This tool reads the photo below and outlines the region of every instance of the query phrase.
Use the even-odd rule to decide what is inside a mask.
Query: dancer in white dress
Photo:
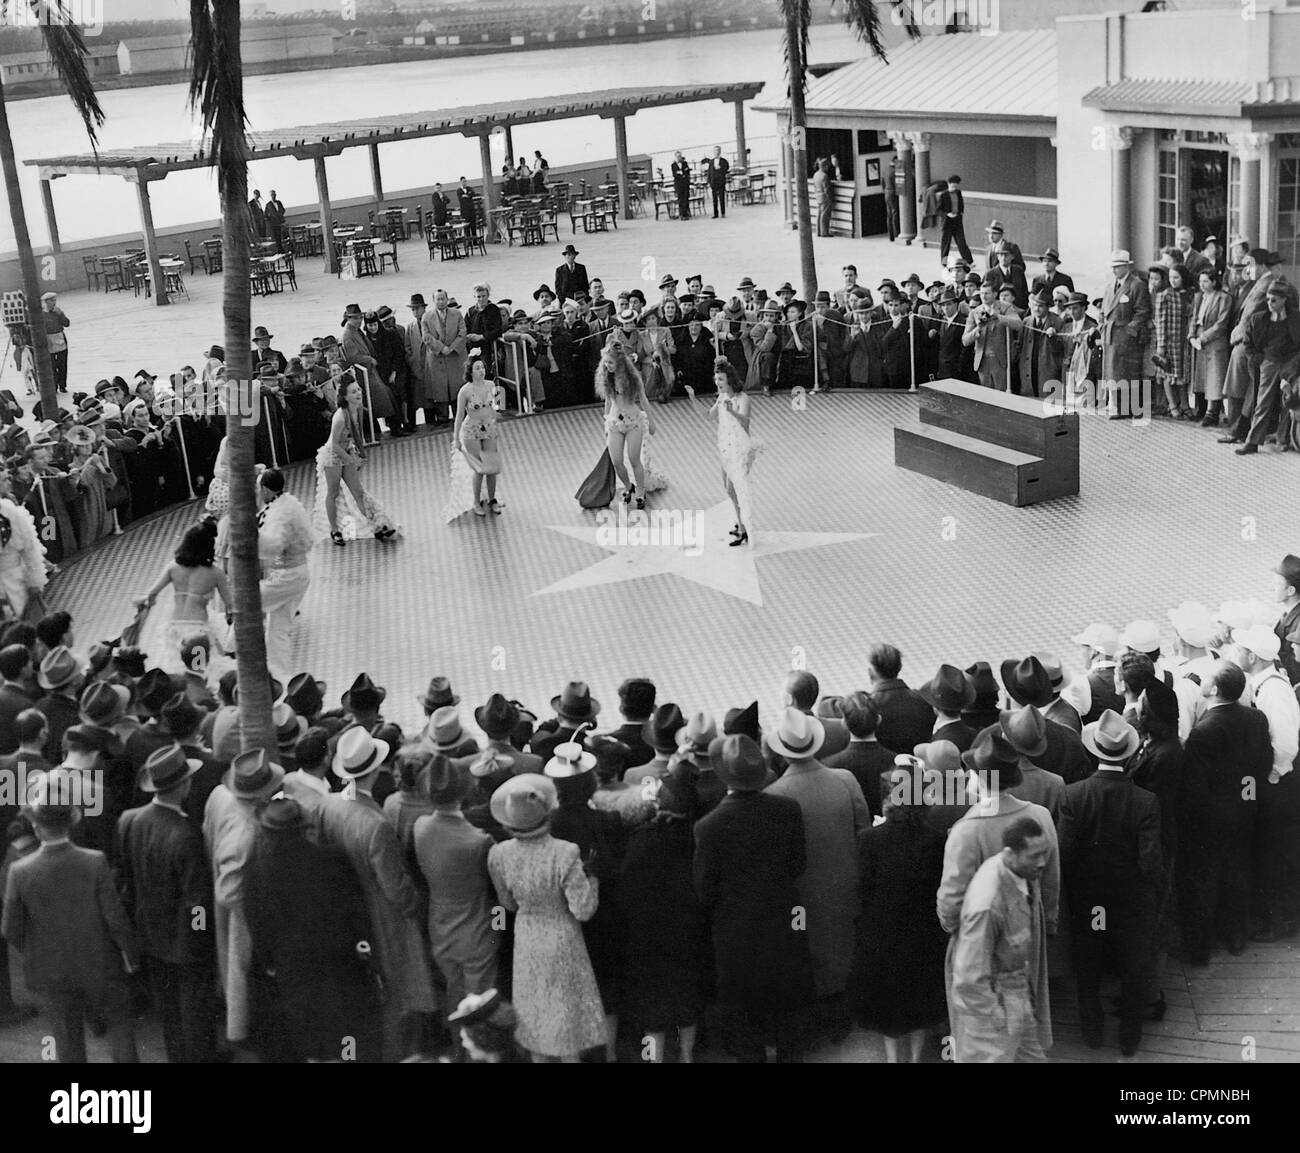
[[[8,475],[0,473],[0,593],[8,602],[15,619],[24,619],[32,595],[41,593],[46,584],[45,550],[39,539],[33,517],[25,507],[16,504],[10,499],[12,494]]]
[[[205,503],[206,512],[217,522],[217,538],[214,552],[216,563],[225,568],[229,550],[229,482],[230,476],[228,439],[223,436],[220,442]]]
[[[354,540],[373,535],[376,540],[385,541],[396,535],[399,529],[361,482],[360,471],[366,462],[362,424],[362,389],[355,379],[345,385],[340,394],[340,403],[332,418],[329,438],[317,452],[317,472],[313,527],[319,533],[327,532],[335,545],[343,546],[349,538]]]
[[[489,513],[500,514],[505,505],[496,498],[497,480],[502,470],[502,460],[498,440],[496,401],[498,389],[496,381],[488,378],[485,365],[477,350],[472,350],[465,369],[465,381],[458,393],[450,454],[450,486],[443,519],[449,524],[468,510],[483,518]],[[483,500],[482,491],[486,479],[487,499]]]
[[[231,593],[225,572],[215,564],[216,523],[210,517],[185,531],[174,554],[174,560],[165,567],[149,590],[132,602],[138,607],[153,606],[159,595],[170,586],[173,593],[171,615],[147,625],[139,643],[154,664],[168,672],[181,673],[186,667],[180,646],[194,636],[205,635],[210,643],[209,652],[221,655],[220,639],[225,637],[232,605]],[[227,622],[222,622],[213,603],[218,596]]]
[[[762,442],[750,435],[750,398],[746,393],[733,367],[725,357],[715,360],[714,379],[718,392],[717,400],[707,411],[718,413],[718,450],[722,465],[724,486],[735,510],[737,520],[731,532],[733,547],[748,543],[753,513],[750,473],[754,459],[762,447]],[[688,385],[686,390],[692,401],[696,399],[695,391]]]
[[[642,377],[619,333],[614,333],[602,351],[600,362],[595,375],[595,392],[604,402],[604,421],[608,455],[617,476],[624,486],[624,504],[635,502],[636,509],[644,509],[647,493],[667,487],[667,477],[651,468],[648,437],[655,434],[655,424],[650,414]]]

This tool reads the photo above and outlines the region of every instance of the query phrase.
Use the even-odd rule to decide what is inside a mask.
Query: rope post
[[[259,397],[261,402],[262,414],[262,418],[267,427],[268,433],[268,438],[272,459],[272,467],[276,468],[280,468],[273,432],[269,418],[267,404],[267,397],[259,390]]]
[[[193,487],[188,454],[184,433],[184,429],[181,417],[178,413],[172,419],[176,424],[187,484],[188,495],[191,500],[197,497]]]
[[[1006,352],[1006,390],[1010,394],[1012,390],[1012,349],[1011,332],[1009,328],[1005,328]]]
[[[918,384],[916,378],[915,318],[914,311],[909,310],[908,316],[909,330],[909,369],[910,391],[917,392]]]
[[[812,338],[812,353],[813,375],[812,392],[820,391],[821,383],[819,374],[820,370],[818,352],[820,340],[821,317],[814,309],[811,326]]]

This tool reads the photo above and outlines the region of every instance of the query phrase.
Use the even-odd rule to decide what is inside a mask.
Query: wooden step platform
[[[1077,477],[1072,479],[1067,472],[1053,469],[1041,458],[934,426],[917,424],[895,427],[895,465],[1017,507],[1078,493]]]

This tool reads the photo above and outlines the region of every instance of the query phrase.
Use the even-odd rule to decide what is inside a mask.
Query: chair
[[[210,275],[206,252],[197,256],[192,252],[190,239],[186,238],[184,241],[184,246],[189,265],[189,271],[191,275],[195,275],[196,265],[201,264],[206,274]]]
[[[353,241],[353,251],[356,259],[357,277],[378,275],[380,270],[377,264],[373,239],[358,239]]]
[[[131,286],[120,257],[108,256],[101,259],[101,269],[103,277],[105,291],[122,291]]]
[[[677,213],[677,202],[675,196],[670,195],[662,185],[655,185],[653,191],[655,218],[657,222],[662,209],[670,219],[676,219]]]
[[[394,270],[400,272],[400,267],[398,262],[397,243],[396,236],[390,236],[386,247],[378,249],[376,253],[378,260],[378,269],[381,275],[390,261]]]
[[[147,297],[152,296],[152,286],[149,265],[143,261],[133,261],[126,270],[130,276],[135,296],[139,297],[142,293]]]
[[[414,236],[419,236],[424,234],[425,230],[423,209],[421,205],[417,203],[415,207],[415,218],[407,217],[405,223],[406,238],[409,239]]]
[[[484,225],[482,221],[475,221],[469,228],[464,239],[465,253],[468,257],[476,248],[483,256],[487,255]]]
[[[290,230],[290,254],[294,256],[311,256],[312,242],[309,231],[305,225],[293,225]]]
[[[440,227],[431,227],[427,234],[430,260],[436,251],[442,261],[459,259],[461,255],[459,242],[453,229],[445,225]]]
[[[552,232],[557,243],[560,239],[558,229],[558,211],[552,207],[540,209],[540,234],[541,242],[545,243],[545,234],[548,229]]]
[[[207,240],[201,243],[206,253],[209,275],[223,270],[223,249],[221,240]]]
[[[400,209],[387,209],[385,216],[385,239],[393,244],[406,239],[406,230],[403,215]]]
[[[275,278],[278,291],[283,291],[285,282],[288,282],[292,290],[296,291],[296,273],[294,252],[290,251],[278,255],[270,268],[270,274]]]
[[[171,269],[164,272],[164,282],[165,292],[170,296],[180,295],[188,299],[188,293],[185,287],[181,269]]]
[[[87,289],[90,290],[93,286],[96,290],[101,287],[102,272],[98,258],[94,256],[83,256],[83,266],[87,281]]]
[[[268,296],[280,290],[270,262],[255,257],[250,264],[250,293],[254,296]]]

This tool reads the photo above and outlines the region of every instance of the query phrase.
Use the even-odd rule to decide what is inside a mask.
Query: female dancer
[[[363,399],[361,386],[353,379],[341,392],[339,406],[332,417],[329,438],[317,453],[316,497],[312,526],[320,532],[328,525],[329,536],[335,545],[344,546],[347,540],[373,535],[376,540],[384,541],[397,534],[398,528],[362,485],[359,473],[366,461],[362,429]],[[338,503],[345,490],[344,510],[340,516]]]
[[[708,409],[709,413],[718,412],[718,449],[722,465],[724,486],[735,510],[737,521],[730,534],[734,538],[729,543],[733,548],[749,541],[749,528],[752,521],[752,492],[748,476],[754,459],[763,443],[750,435],[750,397],[745,393],[734,368],[725,357],[715,360],[714,378],[718,400]],[[694,390],[688,386],[687,391],[692,401],[696,399]]]
[[[644,509],[646,493],[667,487],[667,479],[650,466],[646,434],[654,435],[655,425],[648,411],[648,403],[642,379],[620,334],[615,333],[603,350],[595,378],[595,392],[604,402],[604,422],[608,457],[624,487],[623,503],[630,504],[635,499],[637,509]]]
[[[474,349],[465,368],[465,381],[457,396],[451,451],[451,481],[447,504],[443,512],[448,524],[467,510],[482,518],[489,512],[500,515],[505,505],[496,498],[497,479],[503,468],[498,442],[496,400],[497,382],[488,379],[485,363]],[[482,500],[482,490],[485,477],[487,482],[487,500]]]
[[[219,638],[225,634],[211,619],[213,595],[218,595],[227,618],[232,609],[233,601],[225,572],[215,564],[216,522],[208,517],[185,531],[174,554],[174,561],[166,567],[146,593],[134,599],[136,607],[153,606],[159,594],[170,585],[174,591],[171,618],[165,624],[160,644],[150,646],[147,651],[165,653],[167,661],[158,663],[169,672],[182,671],[179,656],[181,643],[194,635],[207,634],[215,651],[220,651]]]

